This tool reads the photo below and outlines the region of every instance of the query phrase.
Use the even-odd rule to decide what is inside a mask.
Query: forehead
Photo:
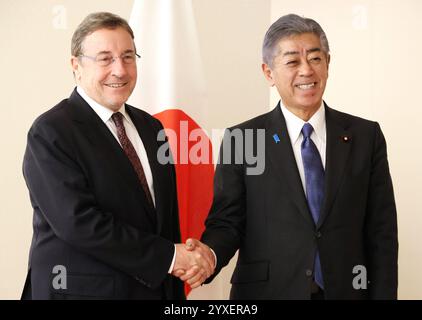
[[[123,51],[135,48],[134,47],[133,40],[129,32],[119,26],[118,28],[112,29],[105,28],[99,29],[86,36],[82,44],[84,50],[101,51]]]
[[[278,51],[282,56],[289,53],[295,53],[299,54],[306,53],[310,50],[319,48],[318,49],[322,50],[321,45],[320,38],[316,34],[312,33],[305,33],[303,34],[295,35],[288,37],[283,38],[279,41],[277,45]]]

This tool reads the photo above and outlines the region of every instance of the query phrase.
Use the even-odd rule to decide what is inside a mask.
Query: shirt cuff
[[[217,257],[213,249],[211,247],[210,249],[213,254],[214,256],[215,261],[214,259],[215,262],[214,267],[215,269],[217,265]]]
[[[174,245],[174,253],[173,257],[168,273],[171,274],[173,270],[175,262],[176,254],[176,245]]]

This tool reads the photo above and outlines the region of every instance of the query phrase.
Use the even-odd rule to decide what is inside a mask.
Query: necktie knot
[[[113,113],[112,117],[111,117],[117,128],[118,127],[123,125],[123,117],[122,113],[118,112],[114,113]]]
[[[314,129],[310,123],[305,123],[302,129],[302,133],[305,139],[310,137]]]

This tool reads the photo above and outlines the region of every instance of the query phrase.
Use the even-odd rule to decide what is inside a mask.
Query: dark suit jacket
[[[162,127],[160,122],[141,110],[126,105],[126,109],[137,129],[146,149],[153,176],[156,205],[156,209],[149,207],[144,193],[131,164],[120,145],[100,118],[75,90],[68,99],[64,100],[38,118],[30,128],[23,166],[23,170],[34,211],[33,226],[34,233],[30,251],[28,276],[23,296],[38,299],[104,298],[109,299],[184,299],[183,283],[168,274],[174,251],[174,243],[180,241],[175,175],[174,167],[170,165],[160,165],[157,160],[157,150],[162,142],[157,142],[157,133]],[[55,289],[51,281],[58,275],[53,273],[53,269],[57,264],[66,267],[67,289]]]
[[[233,139],[228,150],[243,160],[243,164],[230,164],[218,163],[216,171],[214,185],[214,201],[206,223],[206,229],[201,240],[214,249],[218,261],[216,272],[226,265],[239,248],[239,256],[232,280],[231,299],[309,299],[315,251],[319,250],[325,286],[325,298],[330,299],[363,299],[367,298],[394,299],[397,294],[397,265],[398,249],[396,211],[392,185],[388,166],[385,140],[378,124],[337,111],[325,106],[327,135],[326,158],[326,187],[323,208],[319,222],[316,226],[309,211],[283,114],[278,104],[274,110],[230,129],[239,129],[244,133],[246,129],[265,129],[265,172],[260,175],[246,175],[245,154],[236,146]],[[367,273],[367,289],[355,290],[352,284],[354,277],[358,275],[357,282],[361,284],[362,269],[353,271],[354,266],[365,266]],[[273,134],[279,135],[279,144],[275,140]],[[224,141],[228,141],[230,135],[226,135]],[[254,140],[256,145],[256,130]]]

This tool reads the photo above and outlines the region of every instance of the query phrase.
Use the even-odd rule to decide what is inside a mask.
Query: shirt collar
[[[114,112],[111,110],[103,106],[88,96],[81,86],[77,86],[76,90],[80,95],[96,113],[101,119],[105,124],[110,119]],[[125,105],[123,104],[121,108],[118,110],[124,117],[130,124],[132,122],[128,119],[130,119],[125,109]]]
[[[280,106],[285,119],[287,128],[290,138],[292,145],[294,145],[297,141],[300,136],[303,126],[306,122],[301,119],[295,115],[285,107],[281,100],[280,102]],[[317,139],[322,142],[326,142],[326,133],[325,112],[324,103],[322,102],[321,106],[308,122],[312,125]]]

